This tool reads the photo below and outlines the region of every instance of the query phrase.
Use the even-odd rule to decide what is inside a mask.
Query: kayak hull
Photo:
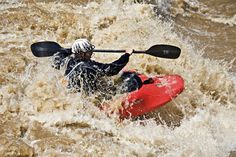
[[[184,81],[182,77],[178,75],[168,75],[164,76],[160,76],[152,77],[150,83],[144,84],[143,85],[139,90],[134,91],[130,93],[124,99],[123,97],[122,105],[122,109],[119,110],[120,117],[124,118],[133,117],[139,116],[144,114],[155,110],[169,102],[180,94],[184,89]],[[146,76],[147,75],[139,74],[139,76],[143,82],[146,80],[151,79]]]

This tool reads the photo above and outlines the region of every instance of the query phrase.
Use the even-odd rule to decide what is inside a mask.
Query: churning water
[[[199,157],[223,157],[233,156],[236,148],[236,99],[235,82],[236,32],[236,2],[232,0],[214,0],[209,1],[197,0],[180,0],[176,1],[166,0],[139,2],[117,0],[89,1],[63,0],[59,1],[51,0],[9,0],[0,2],[0,94],[0,156],[70,156],[122,156]],[[175,60],[162,59],[144,55],[132,55],[126,69],[135,69],[139,72],[152,76],[159,74],[179,74],[184,78],[186,87],[183,93],[174,100],[158,110],[139,119],[128,119],[120,122],[116,115],[108,116],[96,106],[93,98],[86,98],[78,93],[68,93],[63,80],[63,71],[58,71],[51,68],[49,58],[35,58],[30,51],[30,45],[35,42],[46,40],[56,41],[65,47],[70,47],[74,40],[83,37],[88,37],[97,48],[118,49],[133,48],[139,50],[144,50],[155,44],[169,44],[179,46],[182,50],[181,57]],[[121,54],[95,54],[92,58],[100,62],[110,62],[118,58]],[[119,105],[119,97],[115,97],[109,103],[114,106]]]

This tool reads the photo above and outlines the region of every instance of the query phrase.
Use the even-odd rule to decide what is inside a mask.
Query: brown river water
[[[52,0],[0,0],[0,133],[0,156],[27,156],[54,157],[101,156],[180,157],[231,157],[236,156],[236,90],[235,86],[236,80],[235,74],[236,60],[236,0],[180,0],[174,1],[170,0],[142,1],[103,0],[91,1],[62,0],[58,1]],[[134,69],[151,77],[160,74],[179,74],[185,79],[185,91],[175,99],[161,108],[140,118],[120,121],[115,113],[109,117],[95,105],[94,97],[87,98],[79,93],[69,93],[64,85],[63,72],[52,69],[50,65],[50,58],[35,58],[30,50],[30,45],[35,42],[46,40],[56,41],[65,47],[70,47],[74,40],[83,37],[88,37],[97,48],[116,49],[133,48],[139,50],[144,50],[155,44],[168,44],[175,45],[181,48],[182,52],[180,58],[173,60],[157,58],[146,55],[132,55],[126,69]],[[102,62],[109,62],[118,58],[120,54],[101,54],[94,54],[93,59]],[[114,96],[112,101],[107,102],[116,108],[120,105],[119,96]]]

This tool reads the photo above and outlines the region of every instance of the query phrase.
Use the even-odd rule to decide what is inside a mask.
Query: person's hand
[[[131,55],[134,51],[134,49],[126,49],[126,53]]]

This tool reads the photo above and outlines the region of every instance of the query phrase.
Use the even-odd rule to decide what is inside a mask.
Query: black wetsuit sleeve
[[[117,60],[111,63],[107,64],[97,63],[98,68],[106,75],[108,76],[112,76],[118,74],[124,67],[127,63],[128,63],[130,54],[125,53],[124,55],[123,55]]]
[[[71,54],[67,52],[68,51],[62,50],[58,52],[53,55],[52,60],[52,67],[59,70],[63,65],[64,67],[64,65],[66,61],[66,57],[67,57]]]

